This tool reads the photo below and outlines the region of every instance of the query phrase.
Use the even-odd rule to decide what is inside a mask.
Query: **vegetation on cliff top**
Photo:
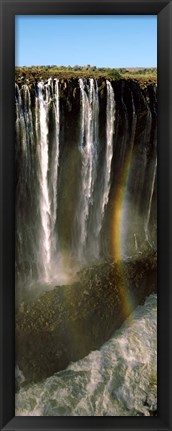
[[[47,79],[52,76],[54,78],[62,79],[81,78],[95,78],[97,79],[102,78],[112,80],[126,79],[131,79],[139,82],[141,86],[151,84],[156,84],[157,80],[157,68],[118,68],[98,68],[95,66],[88,65],[86,66],[64,66],[48,65],[46,66],[35,66],[25,67],[27,66],[20,67],[16,67],[15,71],[16,75],[15,79],[17,81],[21,79],[27,79],[30,81],[37,79]]]

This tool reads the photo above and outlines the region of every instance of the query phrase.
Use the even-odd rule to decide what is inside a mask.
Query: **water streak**
[[[83,79],[79,79],[79,83],[81,95],[81,138],[79,147],[81,155],[81,183],[80,200],[79,204],[77,221],[79,233],[78,258],[82,260],[84,257],[84,250],[86,245],[87,235],[87,228],[90,208],[93,203],[93,193],[95,181],[97,173],[96,171],[97,161],[98,132],[98,122],[99,104],[97,83],[91,77],[88,84],[85,83]]]
[[[38,97],[36,98],[35,109],[35,119],[37,143],[37,148],[39,164],[39,182],[40,190],[39,199],[41,222],[39,249],[40,272],[41,276],[45,281],[49,281],[52,275],[52,265],[55,252],[56,237],[55,228],[57,213],[57,188],[58,176],[59,154],[59,131],[60,125],[59,102],[59,83],[56,79],[55,86],[55,94],[53,94],[53,83],[51,79],[49,79],[47,85],[40,81],[38,84]],[[49,119],[51,106],[52,106],[54,118],[54,126],[55,130],[53,144],[53,150],[51,166],[50,167],[49,132]],[[49,181],[49,172],[50,170],[51,181]]]
[[[108,203],[109,198],[111,173],[111,168],[113,153],[113,141],[115,121],[115,104],[114,91],[110,82],[110,81],[106,80],[107,95],[106,110],[106,142],[105,159],[103,176],[101,193],[99,197],[99,201],[98,206],[96,213],[96,220],[94,232],[95,234],[95,238],[96,258],[100,257],[99,256],[100,250],[100,234],[104,217],[105,209]]]
[[[149,203],[148,208],[147,216],[145,224],[145,237],[146,239],[150,244],[149,239],[149,231],[148,226],[149,228],[149,223],[151,211],[152,200],[153,196],[155,181],[157,169],[157,157],[155,161],[155,162],[153,175],[151,188],[150,193]]]
[[[123,195],[123,204],[121,210],[120,224],[119,233],[121,245],[121,254],[124,258],[126,255],[128,241],[127,239],[131,226],[131,221],[133,218],[133,209],[131,204],[132,200],[129,191],[132,174],[132,165],[133,151],[135,140],[137,121],[137,117],[135,105],[134,100],[133,93],[131,90],[132,119],[130,137],[130,139],[128,147],[128,151],[126,157],[125,168],[123,168],[123,179],[121,187],[124,190]],[[136,233],[134,231],[134,246],[136,251],[138,250],[138,246],[137,237]]]
[[[51,224],[51,244],[52,254],[55,256],[57,250],[56,245],[57,235],[55,230],[56,226],[57,212],[57,207],[58,181],[59,161],[60,141],[59,137],[60,131],[60,116],[59,93],[59,80],[56,79],[55,81],[54,96],[53,93],[53,89],[52,82],[50,82],[51,87],[52,95],[54,99],[53,108],[54,119],[55,129],[54,137],[52,158],[51,169],[51,214],[50,218]]]
[[[44,96],[44,85],[42,82],[38,84],[39,106],[39,116],[40,132],[40,136],[38,136],[39,145],[38,146],[38,150],[40,166],[40,205],[41,223],[40,246],[40,255],[41,263],[43,263],[43,266],[45,281],[48,281],[49,277],[50,266],[51,256],[51,251],[50,234],[51,236],[50,222],[51,206],[49,193],[48,186],[48,103],[49,101],[47,88],[45,88],[45,99]]]

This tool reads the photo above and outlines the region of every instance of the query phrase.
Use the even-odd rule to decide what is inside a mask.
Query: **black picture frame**
[[[0,152],[0,273],[0,290],[1,346],[0,351],[1,359],[0,374],[1,396],[0,409],[0,430],[68,430],[72,429],[87,430],[113,429],[118,430],[172,430],[172,370],[171,364],[172,354],[172,265],[170,268],[170,258],[172,254],[172,235],[170,225],[172,213],[172,144],[171,140],[172,104],[172,0],[144,0],[120,0],[98,1],[94,0],[80,1],[60,0],[43,1],[33,0],[28,1],[18,0],[0,0],[1,12],[1,21],[0,25],[1,33],[1,89],[0,93],[1,97],[0,112],[1,124],[0,131],[1,135]],[[14,335],[15,325],[14,248],[14,228],[15,224],[14,207],[15,200],[14,195],[15,170],[14,157],[14,84],[15,58],[15,16],[24,14],[39,14],[52,15],[56,14],[79,15],[111,15],[157,15],[158,25],[158,417],[15,417],[15,381],[14,374],[15,340]]]

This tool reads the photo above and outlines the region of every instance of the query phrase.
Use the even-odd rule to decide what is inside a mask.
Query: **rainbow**
[[[122,258],[123,242],[124,240],[122,234],[122,224],[125,222],[124,217],[124,205],[126,201],[126,195],[127,187],[131,170],[132,162],[132,148],[131,148],[126,159],[124,164],[122,168],[122,172],[118,188],[114,205],[113,213],[112,228],[113,233],[112,242],[112,249],[114,261],[117,263],[119,268],[121,281],[120,289],[121,295],[121,299],[123,304],[123,308],[124,316],[127,317],[133,312],[134,306],[131,296],[128,290],[128,282],[125,275],[124,266]]]

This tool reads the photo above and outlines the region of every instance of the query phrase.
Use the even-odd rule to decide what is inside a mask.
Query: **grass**
[[[94,66],[87,65],[82,67],[77,65],[72,67],[70,66],[65,67],[65,66],[48,65],[46,66],[35,66],[25,67],[27,66],[20,67],[16,67],[15,71],[16,75],[16,81],[23,79],[29,79],[29,81],[33,81],[36,79],[47,79],[50,77],[61,79],[65,79],[92,78],[98,79],[101,78],[112,80],[127,79],[125,80],[131,79],[137,81],[139,81],[140,85],[146,85],[149,83],[157,83],[157,68],[115,68],[98,68]]]

